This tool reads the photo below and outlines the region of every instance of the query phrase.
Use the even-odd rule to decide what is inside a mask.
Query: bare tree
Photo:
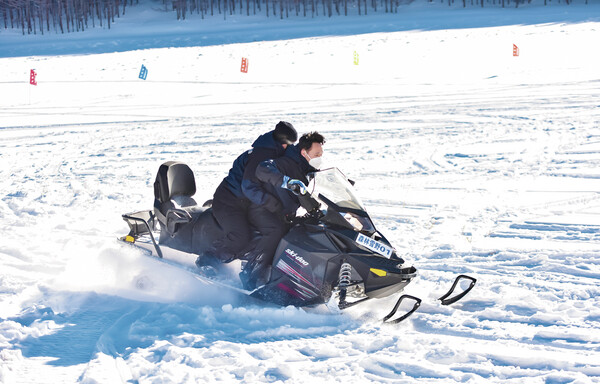
[[[22,34],[43,34],[52,30],[56,33],[74,32],[96,27],[96,19],[101,28],[110,28],[115,19],[125,14],[128,5],[134,6],[133,0],[112,0],[0,0],[0,24],[6,29],[21,29]],[[239,15],[243,14],[244,0],[223,0],[223,8],[220,0],[163,0],[165,11],[175,13],[177,20],[185,20],[188,14],[200,14],[203,20],[210,5],[210,15],[221,14],[226,21],[228,11],[231,16],[236,12],[236,6],[239,5]],[[347,16],[349,7],[357,7],[359,15],[368,15],[369,8],[376,12],[378,7],[384,8],[386,13],[399,13],[399,0],[362,0],[310,0],[311,17],[319,16],[319,6],[323,9],[322,16],[332,17],[334,13],[341,16],[343,7],[343,15]],[[279,10],[279,19],[287,18],[291,10],[295,9],[295,15],[299,16],[301,6],[303,17],[307,16],[308,0],[245,0],[246,15],[250,17],[250,2],[252,2],[253,14],[260,13],[264,4],[267,18],[271,14],[276,17]],[[510,4],[510,0],[499,0],[497,5],[503,7]],[[484,0],[471,0],[471,5],[480,5],[484,7]],[[524,4],[526,0],[515,0],[515,9]],[[467,0],[462,0],[463,9],[467,7]],[[452,6],[455,0],[448,0],[448,5]],[[565,0],[566,4],[571,4],[573,0]],[[414,0],[431,2],[434,0]],[[492,0],[492,4],[496,6],[496,0]],[[547,6],[547,0],[543,3]]]

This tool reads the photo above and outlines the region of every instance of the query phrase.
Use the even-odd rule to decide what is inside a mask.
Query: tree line
[[[127,0],[0,0],[0,14],[5,29],[12,28],[20,28],[24,34],[35,34],[53,31],[62,33],[82,31],[88,28],[97,26],[110,28],[111,24],[122,14],[124,14],[127,6]],[[129,5],[133,5],[133,0],[130,0]]]
[[[20,28],[23,34],[42,34],[53,31],[57,33],[76,32],[97,26],[109,29],[116,19],[125,14],[127,6],[135,6],[140,0],[99,0],[0,0],[0,14],[5,29]],[[190,14],[199,14],[203,20],[205,16],[221,15],[226,19],[227,15],[240,14],[252,15],[263,14],[269,17],[287,18],[291,15],[307,17],[342,15],[348,15],[348,9],[364,16],[374,12],[399,13],[399,7],[408,0],[163,0],[164,10],[175,13],[178,20],[184,20]],[[468,5],[484,7],[484,4],[496,6],[512,6],[511,1],[516,7],[532,0],[440,0],[451,5],[456,1],[464,7]],[[545,6],[549,1],[562,2],[560,0],[544,0]],[[562,0],[568,4],[574,0]],[[432,2],[438,0],[423,0]]]

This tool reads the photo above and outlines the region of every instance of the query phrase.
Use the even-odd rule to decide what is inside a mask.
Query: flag
[[[34,69],[31,69],[30,72],[30,84],[36,86],[37,84],[36,77],[37,75]]]
[[[248,72],[248,62],[247,58],[242,58],[241,68],[241,72],[246,73]]]
[[[143,65],[142,64],[141,69],[139,74],[139,78],[143,80],[146,80],[148,72],[147,68]]]
[[[519,49],[514,43],[513,46],[513,56],[519,56]]]

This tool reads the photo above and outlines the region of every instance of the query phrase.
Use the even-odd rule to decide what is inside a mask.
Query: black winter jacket
[[[260,182],[256,176],[256,169],[260,163],[266,160],[279,158],[284,155],[285,150],[281,144],[275,141],[273,134],[273,130],[260,136],[253,144],[253,149],[248,158],[243,174],[241,182],[241,189],[245,197],[253,203],[257,205],[265,205],[272,206],[277,205],[277,198],[263,190],[260,186]]]
[[[302,181],[306,185],[308,185],[308,175],[316,171],[300,153],[298,145],[288,146],[284,156],[276,159],[263,161],[256,169],[256,176],[261,183],[260,186],[267,193],[277,197],[283,208],[281,212],[284,215],[294,214],[300,205],[299,201],[296,195],[290,191],[282,187],[284,176]]]
[[[249,156],[253,149],[250,150],[243,152],[234,162],[229,172],[228,176],[224,178],[219,188],[223,187],[224,188],[237,198],[242,198],[244,197],[242,192],[241,185],[244,170],[248,161]]]
[[[214,199],[218,199],[222,201],[227,201],[231,199],[248,199],[252,201],[262,201],[261,192],[257,193],[253,193],[253,181],[247,178],[246,169],[251,168],[251,174],[254,175],[257,164],[267,159],[275,158],[284,155],[284,150],[282,145],[276,142],[273,137],[273,130],[258,137],[252,145],[253,148],[242,153],[233,163],[227,177],[221,182],[214,195]]]

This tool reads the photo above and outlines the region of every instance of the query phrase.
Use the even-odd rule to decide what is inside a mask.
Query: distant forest
[[[115,19],[125,14],[126,8],[138,4],[138,0],[85,0],[0,0],[0,13],[4,29],[13,28],[22,29],[22,34],[33,34],[49,32],[60,33],[82,31],[96,26],[110,28]],[[222,15],[226,19],[227,15],[240,14],[250,15],[263,14],[269,17],[287,18],[291,15],[307,17],[342,15],[348,15],[348,9],[355,9],[360,16],[375,12],[397,13],[400,5],[408,0],[163,0],[164,10],[175,13],[178,20],[186,19],[186,16],[193,13],[201,15],[202,20],[206,16]],[[532,0],[479,0],[422,0],[447,2],[449,6],[457,2],[463,6],[518,6]],[[562,0],[568,5],[572,0]],[[545,5],[552,0],[545,0]],[[561,0],[553,0],[559,4]]]

